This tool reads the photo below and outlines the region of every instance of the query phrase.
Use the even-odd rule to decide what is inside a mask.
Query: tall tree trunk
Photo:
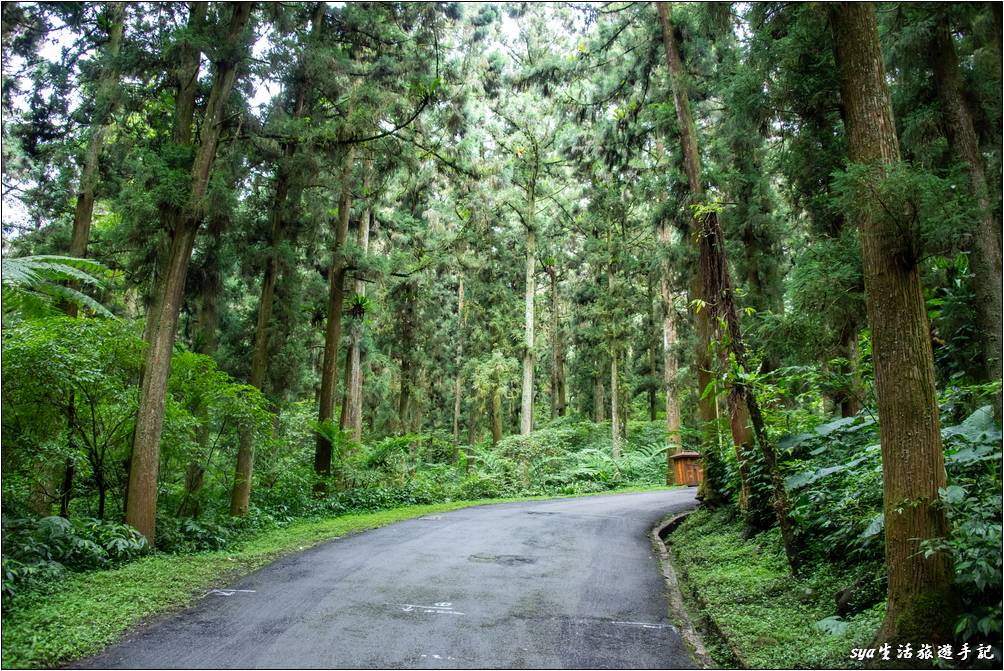
[[[355,330],[355,324],[350,322],[349,335],[349,347],[345,349],[344,369],[342,387],[342,397],[338,424],[339,430],[344,430],[348,427],[349,399],[351,381],[352,355],[352,348],[351,344],[353,331]]]
[[[656,335],[655,301],[654,296],[653,279],[650,273],[647,279],[647,311],[646,336],[649,374],[646,386],[647,390],[649,417],[649,421],[653,422],[657,420],[657,388],[655,382],[657,374],[657,346],[658,339]]]
[[[556,267],[548,266],[547,271],[550,279],[551,291],[551,339],[552,359],[551,382],[551,419],[565,416],[567,404],[566,392],[564,339],[561,327],[557,271]]]
[[[935,383],[935,373],[925,303],[916,260],[904,246],[903,219],[868,207],[885,177],[884,168],[901,160],[878,35],[874,5],[843,2],[831,8],[850,161],[870,167],[870,184],[862,184],[858,217],[869,323],[871,328],[876,390],[881,425],[888,602],[879,640],[894,642],[922,638],[929,641],[950,640],[952,619],[945,614],[951,603],[950,589],[952,574],[949,558],[941,551],[928,556],[922,549],[923,540],[947,537],[948,526],[944,508],[939,505],[938,489],[946,484]]]
[[[459,445],[461,402],[462,370],[463,342],[463,333],[465,321],[464,308],[464,275],[462,269],[458,281],[458,319],[457,342],[455,360],[455,373],[453,419],[453,441],[452,464],[457,464],[459,457]]]
[[[167,384],[186,272],[202,214],[203,202],[217,150],[226,102],[234,82],[238,63],[246,48],[245,31],[251,11],[251,3],[234,3],[227,35],[227,57],[217,62],[201,128],[199,147],[194,158],[188,203],[178,217],[168,210],[165,228],[171,231],[171,245],[155,296],[154,305],[155,312],[149,319],[149,334],[136,424],[127,495],[126,522],[138,529],[153,547],[155,540],[155,523],[160,439],[162,431]],[[176,109],[176,122],[186,123],[184,115],[179,115],[179,109],[190,102],[185,93],[191,82],[180,81]],[[184,140],[191,137],[190,115],[187,128],[175,126],[175,143],[185,145]],[[193,2],[191,13],[193,20],[206,10]],[[195,68],[187,70],[197,75],[199,54],[195,51]],[[191,85],[192,101],[194,105],[194,85]]]
[[[75,465],[72,457],[67,457],[65,464],[63,480],[60,492],[60,511],[59,515],[64,518],[68,518],[68,510],[70,502],[73,497],[73,485],[75,474]]]
[[[842,417],[846,418],[855,416],[861,409],[861,397],[860,380],[858,370],[858,348],[857,344],[858,332],[857,324],[851,320],[845,324],[842,341],[844,352],[844,356],[848,362],[846,366],[841,366],[841,372],[849,377],[847,384],[839,393],[838,398]]]
[[[400,382],[398,408],[398,423],[400,427],[400,433],[405,434],[409,432],[412,404],[411,400],[412,388],[412,367],[410,356],[403,356],[400,368]]]
[[[332,264],[328,274],[329,280],[327,319],[325,336],[324,361],[322,369],[318,419],[322,422],[331,420],[333,416],[338,360],[338,348],[340,343],[344,288],[345,264],[343,258],[343,247],[348,231],[351,203],[351,180],[354,157],[354,147],[350,145],[346,153],[342,174],[341,194],[336,225],[334,247],[332,251]],[[315,459],[314,468],[318,475],[325,476],[331,474],[332,445],[328,437],[319,432],[316,438]]]
[[[503,417],[501,391],[496,386],[491,393],[491,421],[492,441],[493,447],[503,438]]]
[[[618,368],[619,349],[615,337],[609,342],[610,348],[610,393],[612,456],[615,460],[619,459],[621,444],[620,390]],[[608,255],[612,258],[607,265],[607,292],[612,297],[617,295],[615,288],[615,267],[609,234],[608,230]]]
[[[605,422],[606,417],[606,397],[604,379],[604,373],[602,369],[597,369],[594,378],[594,422],[599,423]]]
[[[772,503],[779,525],[787,559],[793,574],[797,573],[800,563],[801,546],[795,530],[783,478],[780,472],[773,443],[769,440],[759,406],[753,391],[743,379],[729,380],[728,406],[733,435],[741,470],[747,462],[746,455],[752,451],[752,438],[749,434],[748,423],[752,422],[762,459],[771,482],[773,492]],[[725,248],[724,236],[715,212],[711,211],[702,216],[701,255],[701,271],[708,294],[717,298],[706,306],[712,319],[724,321],[728,337],[728,350],[741,372],[748,370],[745,348]],[[743,511],[748,530],[753,531],[765,528],[771,523],[759,501],[752,498],[748,488],[744,494],[747,498]],[[749,481],[748,471],[745,476],[741,474],[745,486]]]
[[[155,542],[155,522],[159,460],[159,444],[162,430],[168,378],[187,266],[193,247],[197,228],[180,223],[171,240],[169,264],[161,277],[161,285],[156,303],[160,317],[154,321],[144,361],[144,366],[127,492],[126,522],[140,531],[152,546]]]
[[[535,232],[532,225],[534,207],[532,191],[528,207],[528,228],[526,244],[525,293],[525,329],[520,420],[520,435],[529,435],[533,429],[534,371],[534,308],[535,286]]]
[[[628,385],[621,382],[618,386],[620,395],[619,406],[619,414],[621,426],[621,435],[622,441],[628,440],[628,420],[630,413],[630,403],[631,399]],[[633,348],[630,342],[626,345],[626,351],[622,357],[619,367],[619,371],[630,370],[629,362],[634,361]]]
[[[947,18],[942,14],[935,27],[931,47],[929,51],[935,86],[940,100],[950,146],[957,159],[967,165],[970,179],[970,188],[982,213],[972,243],[971,264],[975,276],[974,287],[977,299],[975,303],[983,348],[984,374],[986,381],[1000,380],[1002,376],[1002,323],[1004,319],[1002,308],[1002,253],[1001,226],[991,203],[990,192],[971,112],[965,97],[959,63]],[[997,402],[999,416],[1000,397]]]
[[[661,24],[664,49],[671,82],[684,162],[684,167],[692,199],[698,201],[703,198],[704,192],[696,133],[690,109],[685,70],[676,43],[670,18],[670,5],[665,2],[656,2]],[[707,310],[693,310],[697,343],[695,362],[698,385],[697,394],[705,461],[717,459],[714,448],[715,420],[715,401],[711,394],[704,395],[712,381],[711,362],[708,352],[713,330]],[[699,273],[696,269],[691,278],[690,295],[691,300],[706,300]],[[718,499],[719,493],[711,490],[715,485],[710,478],[706,478],[703,493],[708,502]],[[712,468],[705,468],[706,473],[714,472]],[[691,228],[697,233],[696,227],[692,223]]]
[[[267,258],[265,271],[263,277],[254,337],[254,346],[249,375],[249,384],[262,392],[268,369],[269,339],[275,288],[278,273],[276,251],[272,251]],[[247,513],[249,504],[254,454],[254,432],[251,427],[241,426],[239,433],[238,448],[233,485],[231,490],[230,515],[241,516]],[[277,186],[272,215],[272,240],[273,250],[278,241],[281,229],[282,212],[288,192],[288,185],[284,175],[280,175]]]
[[[415,287],[409,280],[401,289],[403,296],[403,309],[399,319],[401,330],[401,346],[400,353],[399,384],[398,423],[399,433],[404,434],[409,430],[413,370],[412,351],[414,347],[415,307]]]
[[[670,269],[668,261],[664,258],[660,266],[660,292],[662,304],[663,364],[663,384],[665,396],[665,414],[667,441],[667,484],[674,484],[674,471],[671,457],[682,449],[681,420],[681,412],[677,382],[678,372],[678,364],[675,350],[677,341],[675,299],[671,286]],[[665,251],[671,241],[668,222],[664,220],[660,222],[659,241]]]
[[[357,443],[361,443],[363,395],[363,385],[361,345],[364,315],[358,317],[353,325],[351,337],[351,344],[350,371],[347,426],[352,430],[353,440]],[[357,244],[364,255],[368,253],[370,231],[372,215],[371,205],[368,200],[366,207],[363,211],[357,233]],[[369,178],[372,170],[372,160],[365,160],[364,165],[364,192],[368,193]],[[355,279],[354,290],[357,295],[364,296],[366,291],[365,282],[361,279]]]
[[[111,117],[117,105],[119,97],[116,93],[120,75],[118,60],[124,29],[125,3],[107,2],[105,6],[105,16],[108,22],[108,39],[103,56],[106,62],[98,81],[95,112],[91,120],[92,129],[78,187],[69,255],[82,258],[86,255],[100,165],[100,157],[106,136],[111,126]],[[72,306],[72,316],[76,316],[76,306]]]
[[[618,358],[616,350],[611,352],[610,362],[611,392],[610,391],[611,405],[611,423],[612,455],[615,460],[620,459],[621,441],[621,426],[619,408]]]
[[[469,475],[472,469],[474,458],[473,451],[474,445],[480,443],[480,417],[481,409],[480,405],[472,402],[470,411],[467,418],[467,425],[468,431],[467,444],[465,450],[465,475]]]
[[[223,279],[219,266],[219,252],[222,242],[221,238],[226,222],[223,217],[212,218],[209,225],[211,241],[208,245],[203,263],[197,311],[197,333],[193,343],[193,349],[203,355],[214,356],[218,346],[219,302],[223,289]],[[184,493],[177,512],[177,516],[197,518],[201,511],[199,493],[204,483],[205,470],[199,458],[194,458],[188,464],[184,481]],[[201,400],[192,412],[199,422],[196,432],[196,443],[200,446],[200,454],[208,454],[211,448],[209,414],[206,400]]]
[[[727,278],[727,268],[724,264],[724,248],[716,213],[710,212],[695,219],[694,223],[699,257],[699,269],[692,283],[692,290],[709,309],[696,309],[698,344],[698,368],[699,394],[704,397],[711,380],[708,352],[716,304],[723,298],[721,291],[730,292],[726,299],[731,301],[731,285],[714,286],[707,270],[720,261]],[[704,192],[696,132],[690,110],[685,70],[681,61],[672,28],[668,3],[658,2],[658,11],[662,27],[664,47],[679,125],[685,170],[692,198],[697,201],[703,198]],[[750,471],[747,459],[752,443],[752,436],[748,427],[749,417],[742,396],[733,385],[727,398],[730,427],[739,467],[740,483],[740,508],[749,529],[757,529],[758,511],[750,508]],[[774,491],[775,507],[785,508],[782,530],[787,547],[794,539],[790,526],[785,492],[782,485]],[[702,401],[701,415],[706,428],[715,400],[708,394]],[[718,493],[712,491],[717,485],[709,477],[705,481],[705,497],[715,498]],[[788,557],[794,571],[797,567],[797,555],[793,545]],[[705,451],[709,446],[708,435],[705,427]],[[766,444],[761,446],[764,452],[770,451],[772,447]],[[718,235],[717,244],[711,239],[711,235]]]

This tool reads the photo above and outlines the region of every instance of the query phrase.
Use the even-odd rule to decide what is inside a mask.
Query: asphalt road
[[[424,517],[342,538],[280,560],[235,583],[205,596],[192,608],[136,630],[123,641],[78,664],[81,668],[694,668],[694,663],[668,615],[664,584],[647,532],[666,514],[694,506],[694,489],[676,490],[484,506]]]

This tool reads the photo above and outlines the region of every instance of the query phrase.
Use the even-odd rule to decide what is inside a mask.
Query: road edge
[[[702,639],[693,623],[687,610],[677,576],[672,564],[669,552],[663,539],[663,535],[669,532],[697,508],[672,514],[664,518],[650,530],[649,537],[658,554],[661,572],[666,586],[667,599],[670,615],[699,668],[715,668],[716,664],[707,652]]]

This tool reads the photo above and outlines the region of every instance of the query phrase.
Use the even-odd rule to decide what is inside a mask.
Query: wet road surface
[[[647,533],[663,516],[695,506],[695,489],[662,491],[492,505],[436,514],[341,538],[278,561],[199,600],[194,607],[137,629],[121,642],[75,665],[79,668],[689,668],[696,666],[668,616],[663,579]]]

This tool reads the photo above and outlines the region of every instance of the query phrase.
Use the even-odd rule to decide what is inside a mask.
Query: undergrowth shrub
[[[792,513],[805,540],[810,557],[845,566],[857,562],[881,567],[884,554],[884,526],[881,453],[878,422],[868,413],[821,424],[812,431],[782,440],[780,447],[787,456],[786,466]],[[1002,518],[1001,505],[1001,431],[994,421],[991,406],[982,406],[959,423],[942,428],[948,483],[939,494],[950,521],[950,536],[924,542],[925,553],[946,552],[953,562],[957,590],[964,609],[956,624],[956,634],[962,639],[1001,633]],[[944,404],[946,424],[958,415],[959,399],[974,395],[954,390],[954,402]],[[885,597],[883,591],[873,590],[876,601]]]
[[[39,519],[3,517],[2,591],[7,598],[22,590],[48,583],[69,571],[82,571],[109,567],[135,558],[147,552],[149,548],[144,537],[131,527],[123,524],[89,518],[66,519],[55,515]]]

